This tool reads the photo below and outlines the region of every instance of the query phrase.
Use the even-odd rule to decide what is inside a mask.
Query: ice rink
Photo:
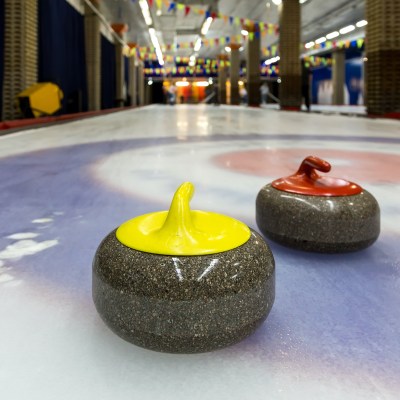
[[[400,387],[400,126],[398,121],[334,115],[292,113],[243,107],[188,106],[152,106],[8,135],[0,137],[0,398],[6,400],[77,400],[90,399],[169,400],[344,399],[399,399]],[[380,239],[368,250],[342,255],[322,255],[291,250],[268,241],[276,259],[276,301],[266,323],[251,336],[237,345],[216,352],[194,355],[174,355],[152,352],[127,343],[112,333],[98,316],[91,299],[91,264],[96,249],[103,237],[126,220],[143,213],[167,209],[175,189],[184,181],[194,182],[196,189],[191,208],[220,212],[242,220],[255,230],[255,198],[261,187],[275,179],[295,171],[304,157],[317,155],[333,164],[331,175],[355,181],[373,194],[380,203],[382,222]]]

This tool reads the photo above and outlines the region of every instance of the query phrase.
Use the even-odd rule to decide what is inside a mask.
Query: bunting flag
[[[155,0],[155,5],[158,10],[162,10],[162,3],[167,8],[167,12],[182,11],[186,17],[191,13],[205,16],[205,18],[211,17],[214,19],[222,19],[226,25],[228,22],[230,25],[241,26],[249,25],[255,27],[255,33],[249,35],[251,40],[261,33],[265,32],[265,34],[274,35],[279,35],[279,25],[270,23],[262,22],[246,18],[242,18],[235,16],[226,15],[221,13],[207,11],[202,8],[186,4],[178,1],[164,0]],[[147,0],[150,8],[154,7],[154,0]],[[136,2],[136,0],[131,0],[132,2]]]
[[[190,76],[203,77],[218,76],[218,67],[198,66],[194,67],[184,66],[176,66],[178,67],[148,68],[143,69],[147,77],[161,76],[166,77],[177,77]],[[265,76],[275,77],[279,76],[279,66],[273,65],[275,66],[260,66],[260,75]],[[240,71],[240,76],[242,77],[246,75],[246,68],[242,68]]]
[[[304,59],[305,63],[312,67],[327,66],[331,66],[332,64],[332,58],[321,57],[315,56],[305,56]]]
[[[213,12],[207,11],[202,8],[186,4],[178,1],[164,0],[156,0],[157,9],[161,10],[161,5],[163,2],[166,8],[167,8],[167,12],[180,11],[184,12],[185,17],[191,13],[199,15],[204,15],[206,19],[210,17],[214,19],[222,19],[224,23],[228,23],[231,25],[241,26],[246,25],[251,25],[255,27],[255,32],[261,32],[266,29],[268,34],[276,34],[279,32],[279,28],[277,24],[267,23],[249,19],[247,18],[242,18],[223,14],[220,12]],[[154,1],[152,0],[148,0],[149,7],[153,7]]]
[[[168,12],[170,12],[175,9],[176,4],[173,2],[171,2],[168,7]]]

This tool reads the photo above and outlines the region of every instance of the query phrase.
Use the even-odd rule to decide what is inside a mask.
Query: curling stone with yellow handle
[[[226,216],[209,212],[190,210],[189,203],[194,191],[192,183],[183,183],[176,192],[169,210],[140,216],[124,223],[105,238],[97,250],[93,264],[93,300],[102,319],[120,337],[139,346],[154,350],[175,353],[193,353],[211,351],[236,343],[252,333],[266,318],[273,304],[275,295],[275,268],[273,255],[261,236],[241,222]]]

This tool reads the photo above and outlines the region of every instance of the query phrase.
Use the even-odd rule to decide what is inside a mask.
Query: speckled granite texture
[[[308,196],[290,193],[275,189],[270,184],[263,187],[256,198],[256,221],[261,232],[266,236],[284,245],[308,251],[332,253],[347,252],[360,250],[369,246],[376,241],[380,232],[380,211],[378,203],[370,193],[364,190],[361,194],[349,196],[332,197],[314,196]]]
[[[103,241],[98,249],[93,262],[93,300],[100,315],[106,324],[120,337],[139,346],[158,351],[176,353],[194,353],[215,350],[238,342],[253,332],[266,318],[273,304],[275,295],[275,265],[273,256],[268,246],[260,235],[253,231],[248,242],[237,248],[226,252],[203,256],[168,256],[145,253],[126,247],[117,240],[113,230]]]

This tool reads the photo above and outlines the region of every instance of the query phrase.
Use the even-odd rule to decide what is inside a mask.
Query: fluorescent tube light
[[[350,25],[348,26],[347,26],[339,30],[340,34],[346,34],[354,30],[355,30],[355,26],[354,25]]]
[[[324,42],[326,42],[327,38],[326,40],[326,37],[321,37],[315,40],[316,45],[317,44],[320,44]]]
[[[369,23],[365,20],[362,20],[356,23],[356,27],[360,28],[367,25]]]
[[[330,40],[339,36],[339,32],[335,31],[333,32],[332,32],[326,35],[326,37],[329,41]]]
[[[151,17],[150,10],[148,5],[147,0],[139,0],[139,4],[144,18],[146,23],[148,26],[152,25],[153,22]]]
[[[202,27],[201,29],[201,33],[202,35],[206,35],[207,34],[210,27],[213,21],[213,19],[212,17],[208,17],[204,22]]]
[[[162,66],[164,65],[163,54],[154,28],[149,28],[149,32],[152,43],[155,49],[159,64]]]

